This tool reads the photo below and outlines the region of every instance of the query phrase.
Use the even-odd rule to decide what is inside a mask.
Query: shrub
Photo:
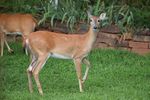
[[[88,6],[91,5],[93,9],[93,11],[92,9],[93,15],[98,15],[102,12],[106,12],[107,14],[108,20],[104,22],[102,26],[110,24],[117,24],[120,28],[122,32],[123,33],[127,31],[128,31],[134,27],[144,26],[146,27],[150,27],[149,16],[150,18],[150,14],[149,10],[150,10],[149,4],[150,6],[150,1],[141,0],[135,1],[137,0],[114,0],[112,1],[108,0],[102,1],[104,0],[59,0],[57,8],[56,6],[54,0],[6,0],[1,0],[0,3],[1,13],[9,12],[14,13],[31,13],[36,16],[39,20],[39,25],[43,24],[48,22],[53,28],[55,25],[55,20],[58,20],[67,25],[70,30],[74,29],[76,24],[81,21],[83,22],[87,22],[88,20],[86,12],[89,8]]]

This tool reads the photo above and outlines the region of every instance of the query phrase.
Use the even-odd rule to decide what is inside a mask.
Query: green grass
[[[8,54],[6,50],[4,56],[0,58],[0,89],[1,91],[0,96],[0,100],[5,100],[3,99],[10,100],[149,100],[150,96],[150,55],[145,56],[141,56],[136,54],[125,51],[115,50],[93,50],[88,57],[91,63],[92,67],[89,73],[88,79],[84,85],[84,92],[82,93],[79,92],[78,83],[73,62],[70,60],[65,60],[50,58],[40,73],[40,78],[43,88],[44,96],[40,96],[38,92],[34,81],[33,80],[34,88],[34,92],[31,94],[29,93],[28,88],[26,70],[29,64],[29,57],[24,54],[21,48],[21,44],[12,43],[11,46],[14,50],[15,54]],[[83,70],[85,70],[85,66],[83,66]]]

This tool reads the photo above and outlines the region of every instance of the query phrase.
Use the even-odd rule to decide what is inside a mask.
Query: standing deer
[[[41,85],[39,79],[39,73],[45,64],[48,58],[51,57],[66,59],[72,59],[74,62],[78,79],[80,92],[83,92],[83,84],[87,78],[88,72],[90,67],[90,63],[86,58],[91,50],[94,43],[96,39],[98,31],[98,29],[100,21],[105,19],[106,13],[102,13],[99,17],[92,16],[88,11],[88,15],[90,19],[90,27],[88,32],[84,34],[70,34],[70,35],[58,33],[51,32],[45,31],[41,31],[33,32],[31,33],[26,41],[26,45],[29,50],[30,50],[31,56],[31,62],[27,70],[28,80],[29,85],[29,89],[32,94],[33,90],[31,77],[33,76],[37,85],[39,93],[42,95],[43,95],[43,93]],[[87,64],[86,65],[86,70],[83,78],[82,80],[81,67],[81,63]]]
[[[33,15],[27,14],[0,14],[0,28],[1,44],[1,56],[3,56],[3,52],[4,46],[5,43],[7,47],[9,52],[12,52],[13,51],[8,44],[6,38],[6,34],[14,34],[14,32],[21,32],[23,37],[23,45],[25,44],[25,40],[27,37],[29,33],[33,32],[36,26],[36,20],[31,16]]]

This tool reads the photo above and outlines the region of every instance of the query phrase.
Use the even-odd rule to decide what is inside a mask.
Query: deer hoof
[[[43,92],[41,91],[39,92],[41,96],[43,96]]]
[[[10,53],[14,53],[15,52],[11,49],[7,51]]]

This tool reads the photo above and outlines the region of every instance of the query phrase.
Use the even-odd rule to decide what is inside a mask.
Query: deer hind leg
[[[33,75],[37,86],[38,88],[39,93],[42,95],[43,95],[43,93],[40,81],[39,80],[39,73],[41,69],[42,69],[46,62],[49,56],[48,54],[46,55],[39,56],[38,61],[39,63],[38,64],[33,71]]]
[[[85,64],[86,64],[86,69],[83,79],[82,83],[83,82],[84,83],[87,78],[89,70],[91,66],[89,61],[85,58],[81,61]]]
[[[80,92],[83,92],[83,86],[82,79],[81,66],[81,59],[77,58],[79,59],[74,59],[75,67],[76,67],[76,71],[79,83],[79,86]]]
[[[32,75],[32,71],[35,67],[36,66],[38,65],[37,59],[35,55],[31,55],[32,57],[31,63],[30,64],[27,70],[28,81],[29,89],[29,90],[32,94],[33,90],[32,79],[31,80]]]

